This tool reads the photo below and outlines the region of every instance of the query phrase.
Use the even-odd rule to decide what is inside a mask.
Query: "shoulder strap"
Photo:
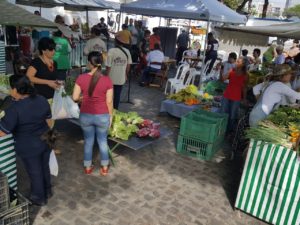
[[[124,49],[122,47],[118,46],[116,47],[119,48],[126,56],[126,57],[128,61],[128,55]]]

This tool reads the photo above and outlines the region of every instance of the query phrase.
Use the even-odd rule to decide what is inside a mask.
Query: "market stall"
[[[252,215],[272,224],[288,224],[292,225],[300,223],[300,192],[299,145],[300,135],[299,131],[300,125],[299,121],[300,115],[300,110],[298,106],[282,106],[270,114],[265,120],[261,121],[257,127],[252,127],[246,130],[246,137],[251,140],[248,150],[247,156],[236,202],[235,207]]]
[[[196,86],[192,85],[187,86],[187,87],[182,89],[177,93],[167,96],[167,99],[161,102],[160,113],[168,113],[173,116],[180,118],[192,111],[201,108],[213,112],[219,111],[221,98],[220,95],[224,89],[224,85],[214,85],[214,81],[206,84],[205,87],[203,85],[203,90],[199,91]],[[213,90],[218,89],[218,86],[221,92],[217,92]]]

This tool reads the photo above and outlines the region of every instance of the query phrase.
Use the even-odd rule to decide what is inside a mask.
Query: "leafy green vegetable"
[[[300,123],[300,110],[296,108],[284,106],[279,108],[270,114],[267,119],[268,120],[272,122],[276,125],[281,126],[288,127],[290,123]]]
[[[65,87],[65,94],[69,96],[71,96],[72,95],[76,80],[76,77],[71,76],[67,76],[66,79],[64,87]]]
[[[134,112],[130,112],[126,113],[118,111],[119,110],[114,110],[113,115],[113,121],[112,126],[109,132],[109,134],[113,137],[115,137],[124,140],[128,140],[131,135],[136,133],[139,129],[137,125],[142,123],[144,121],[143,118],[138,115],[138,113]]]

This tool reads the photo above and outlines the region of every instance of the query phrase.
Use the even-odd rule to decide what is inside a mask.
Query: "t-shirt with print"
[[[208,42],[208,49],[209,49],[206,54],[208,55],[212,55],[217,54],[218,49],[219,47],[219,43],[218,41],[214,39],[215,40],[209,41]]]
[[[84,49],[84,54],[87,55],[91,52],[95,51],[98,52],[107,52],[107,47],[104,41],[99,37],[94,37],[96,38],[93,38],[87,41],[86,45]]]
[[[36,71],[35,77],[42,79],[49,80],[56,80],[57,78],[58,73],[57,70],[57,65],[55,61],[54,62],[54,70],[52,71],[50,71],[47,65],[38,57],[31,62],[31,66],[36,69],[37,73]],[[54,89],[44,84],[35,84],[34,86],[39,94],[43,96],[48,99],[49,99],[53,98],[54,94]]]
[[[97,84],[91,97],[88,95],[88,91],[91,79],[92,79],[92,75],[91,75],[87,73],[81,75],[77,78],[76,83],[80,88],[83,96],[82,104],[80,109],[81,113],[96,114],[105,114],[109,113],[108,108],[106,102],[106,95],[107,91],[113,87],[111,79],[107,76],[101,76],[97,83]]]
[[[128,49],[124,48],[121,48],[127,53],[127,57],[125,54],[121,49],[117,48],[111,48],[108,52],[106,65],[111,68],[109,76],[110,76],[114,85],[123,85],[126,81],[126,69],[128,64],[132,64],[132,60],[131,55]]]

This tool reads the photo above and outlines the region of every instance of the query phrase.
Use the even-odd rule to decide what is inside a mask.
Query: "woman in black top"
[[[36,95],[36,91],[26,76],[22,76],[12,75],[10,78],[11,94],[13,101],[11,105],[5,110],[5,116],[0,121],[0,136],[4,136],[7,134],[12,133],[15,141],[15,149],[17,154],[23,161],[31,182],[31,190],[30,199],[34,205],[45,205],[48,198],[52,195],[50,179],[49,160],[51,150],[46,142],[42,137],[49,129],[48,125],[46,120],[51,118],[51,112],[50,107],[46,99],[40,95]]]
[[[43,96],[47,99],[53,98],[54,92],[55,89],[59,88],[59,84],[57,82],[57,64],[53,61],[53,57],[55,53],[55,49],[56,45],[53,39],[46,37],[40,39],[38,44],[38,48],[40,55],[38,58],[34,59],[29,67],[26,75],[28,76],[30,80],[34,85],[39,95]]]

